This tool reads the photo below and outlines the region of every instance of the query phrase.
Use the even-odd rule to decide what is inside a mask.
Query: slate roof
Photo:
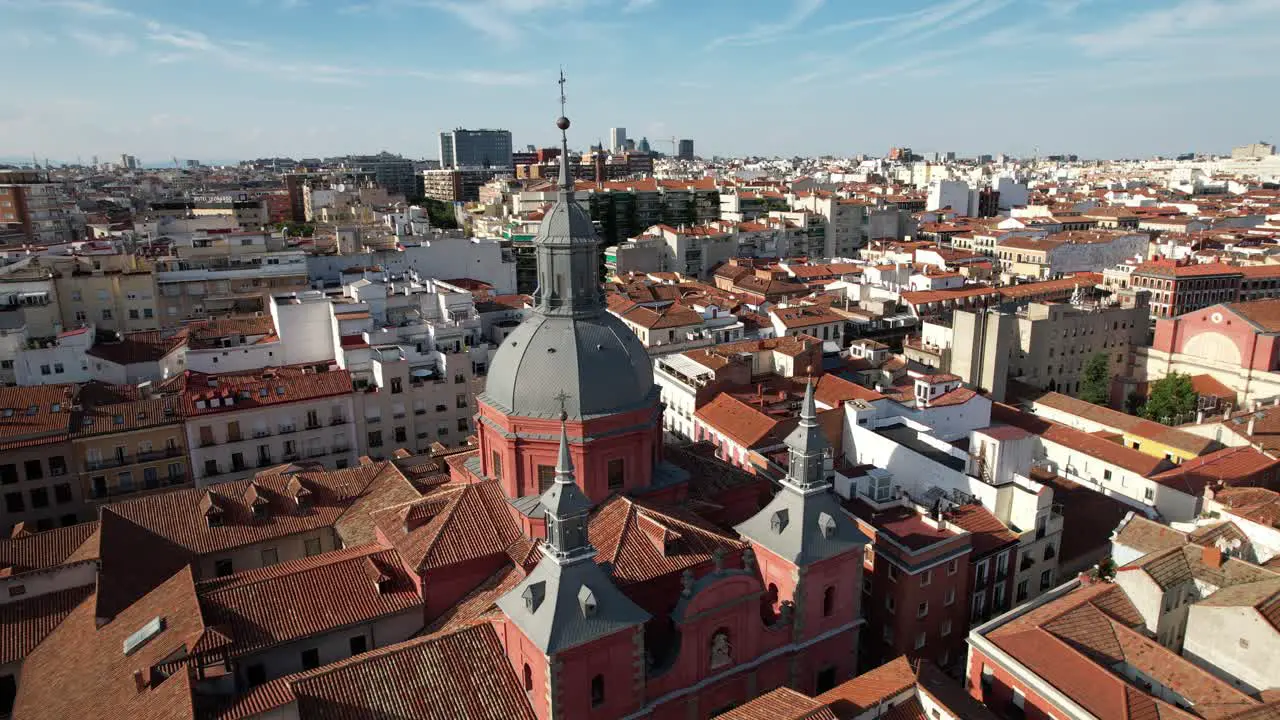
[[[197,587],[201,607],[209,625],[215,626],[232,641],[227,651],[234,657],[260,652],[274,646],[421,608],[422,600],[396,553],[374,545],[362,545],[201,582]]]
[[[798,566],[804,566],[854,549],[870,541],[844,511],[829,484],[807,492],[785,483],[769,503],[751,518],[736,526],[735,530],[743,537]]]

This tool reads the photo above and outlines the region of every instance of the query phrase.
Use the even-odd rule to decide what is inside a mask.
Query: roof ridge
[[[472,485],[466,484],[458,487],[456,496],[448,500],[444,508],[426,523],[425,527],[435,524],[434,530],[425,543],[418,565],[421,567],[431,555],[447,529],[451,526],[457,510],[470,494],[468,490]]]
[[[286,575],[291,575],[330,565],[335,565],[384,552],[388,550],[374,542],[339,549],[268,566],[243,571],[227,576],[206,579],[196,582],[197,591],[203,590],[212,593],[254,586],[265,582],[277,580]]]

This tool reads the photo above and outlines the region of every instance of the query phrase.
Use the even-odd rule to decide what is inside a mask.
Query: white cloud
[[[84,30],[72,30],[67,33],[70,38],[96,53],[107,56],[114,56],[131,52],[136,49],[137,45],[133,39],[118,33],[109,33],[105,34]]]
[[[1077,35],[1071,38],[1072,43],[1088,54],[1095,56],[1111,56],[1133,51],[1142,51],[1186,39],[1199,39],[1224,30],[1232,32],[1245,28],[1269,26],[1274,29],[1280,20],[1280,0],[1185,0],[1174,6],[1135,14],[1125,21],[1108,25],[1105,29]],[[1231,40],[1228,35],[1221,38],[1225,41]]]
[[[657,0],[626,0],[625,4],[622,9],[624,13],[633,13],[645,10],[655,5]]]
[[[768,43],[776,40],[799,27],[823,6],[825,0],[793,0],[790,13],[785,17],[775,22],[758,24],[745,32],[716,38],[708,45],[709,49],[725,45],[749,46]]]

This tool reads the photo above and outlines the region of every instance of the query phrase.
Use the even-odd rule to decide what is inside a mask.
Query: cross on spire
[[[562,422],[567,419],[567,401],[571,396],[562,389],[559,393],[552,397],[560,402],[561,409],[561,418]]]
[[[561,116],[565,116],[566,103],[565,88],[565,84],[566,80],[564,75],[563,68],[561,66],[558,83],[560,87]]]

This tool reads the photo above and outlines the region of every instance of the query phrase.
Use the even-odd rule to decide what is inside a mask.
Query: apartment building
[[[1238,299],[1243,274],[1240,268],[1220,263],[1193,264],[1163,259],[1157,259],[1142,264],[1131,272],[1131,286],[1136,289],[1144,289],[1151,292],[1151,315],[1157,318],[1170,318],[1219,303],[1233,302]]]
[[[1095,231],[1076,230],[1055,233],[1042,238],[1019,236],[1002,239],[995,247],[995,256],[999,259],[1003,273],[1032,280],[1047,280],[1061,277],[1065,274],[1081,272],[1100,272],[1136,256],[1146,256],[1150,236],[1144,233],[1113,231]]]
[[[74,206],[64,197],[61,185],[51,182],[47,173],[35,170],[2,170],[0,174],[0,226],[9,225],[19,228],[24,241],[31,244],[50,245],[71,242],[77,238],[72,213]]]
[[[189,320],[265,311],[271,294],[305,290],[309,287],[306,253],[284,250],[283,238],[265,233],[197,233],[187,237],[173,248],[173,254],[156,257],[157,312],[162,327],[172,327]]]
[[[791,202],[791,209],[810,212],[822,216],[825,221],[825,240],[822,257],[851,257],[870,240],[870,212],[874,206],[861,199],[840,198],[815,192],[798,194]]]
[[[1036,387],[1071,395],[1078,393],[1086,364],[1096,354],[1106,354],[1112,376],[1131,374],[1134,348],[1145,345],[1148,332],[1148,297],[1146,293],[1121,293],[1113,300],[1079,300],[1071,304],[1033,302],[1015,309],[955,310],[948,324],[926,323],[932,327],[921,334],[942,350],[949,350],[949,363],[940,369],[958,375],[967,382],[990,391],[994,399],[1003,400],[1008,378]]]
[[[0,519],[0,532],[7,538],[19,524],[31,531],[43,531],[88,520],[90,515],[72,465],[72,449],[68,434],[74,404],[73,385],[46,385],[35,387],[0,387],[0,493],[3,497]]]
[[[143,257],[125,252],[108,243],[85,243],[71,255],[47,255],[34,258],[39,264],[52,269],[63,328],[73,329],[92,324],[98,330],[108,330],[118,333],[138,332],[159,329],[161,319],[157,311],[156,286],[152,263]]]
[[[404,448],[417,453],[428,453],[434,443],[450,446],[463,444],[474,429],[472,418],[476,412],[473,389],[473,367],[470,355],[465,352],[417,352],[417,345],[376,345],[369,349],[370,367],[367,373],[353,371],[357,386],[353,406],[360,421],[358,444],[361,454],[376,458],[388,457],[398,449]]]
[[[135,494],[191,485],[191,478],[180,388],[159,390],[148,383],[140,385],[110,385],[93,381],[76,390],[76,407],[70,419],[71,456],[77,483],[82,496],[95,503],[115,501]]]
[[[203,487],[242,479],[265,467],[308,460],[332,469],[354,466],[358,449],[353,390],[350,373],[344,370],[317,372],[311,367],[287,366],[244,372],[213,374],[191,372],[183,394],[186,440],[196,486]]]

